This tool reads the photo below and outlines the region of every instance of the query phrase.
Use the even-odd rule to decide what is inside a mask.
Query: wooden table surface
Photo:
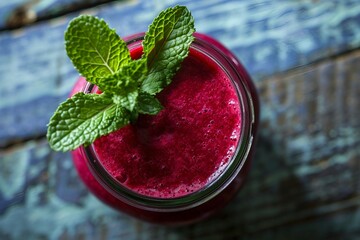
[[[360,239],[360,0],[212,0],[202,1],[180,0],[130,0],[126,1],[82,0],[2,0],[0,4],[0,239],[229,239]],[[110,209],[91,195],[80,181],[73,167],[69,153],[56,153],[49,148],[45,136],[48,120],[59,103],[65,99],[78,75],[65,54],[63,34],[69,20],[81,13],[89,13],[102,17],[122,36],[146,30],[148,25],[160,10],[175,4],[186,5],[192,12],[196,22],[197,30],[217,38],[233,51],[243,63],[255,81],[261,100],[261,119],[259,140],[253,166],[246,185],[229,205],[215,217],[194,225],[177,228],[158,226],[142,222]]]

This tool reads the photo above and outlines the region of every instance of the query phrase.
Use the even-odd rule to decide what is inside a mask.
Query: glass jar
[[[255,88],[248,74],[234,55],[220,43],[212,38],[203,34],[195,33],[195,40],[190,47],[204,54],[215,62],[224,70],[231,81],[238,95],[242,120],[241,132],[238,145],[233,156],[221,174],[199,190],[184,196],[173,198],[156,198],[139,194],[123,186],[113,177],[107,171],[101,164],[92,145],[78,148],[72,152],[73,160],[80,177],[92,193],[109,206],[135,217],[150,222],[169,225],[176,225],[192,223],[206,218],[213,214],[224,206],[232,199],[243,184],[251,163],[259,118],[259,103]],[[88,93],[96,91],[96,87],[86,82],[84,78],[80,78],[73,89],[72,94],[81,91]],[[140,46],[145,34],[141,33],[129,37],[125,39],[130,50]]]

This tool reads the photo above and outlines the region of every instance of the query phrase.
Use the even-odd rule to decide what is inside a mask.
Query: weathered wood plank
[[[258,83],[262,106],[262,116],[260,136],[252,170],[247,183],[234,201],[217,216],[204,222],[189,227],[169,228],[143,223],[116,212],[103,205],[88,193],[79,180],[71,163],[70,155],[51,151],[45,141],[29,142],[24,146],[0,152],[0,237],[6,239],[17,239],[25,236],[29,239],[102,239],[231,239],[356,239],[360,237],[360,141],[359,99],[360,92],[359,75],[360,50],[331,59],[326,60],[270,77]]]
[[[262,116],[259,146],[248,183],[235,200],[216,217],[205,222],[189,227],[170,229],[140,222],[107,208],[88,193],[79,180],[73,168],[69,154],[55,153],[49,149],[44,139],[0,151],[0,239],[42,239],[115,239],[222,239],[226,238],[267,239],[360,239],[360,149],[360,101],[360,50],[344,54],[360,46],[360,11],[358,1],[290,1],[286,2],[264,1],[234,1],[217,0],[204,2],[183,0],[176,3],[189,5],[197,21],[197,29],[221,40],[241,59],[254,77],[261,97]],[[68,22],[76,13],[23,29],[0,34],[0,147],[15,141],[44,135],[47,121],[57,104],[66,97],[77,76],[65,54],[63,44],[63,33]],[[173,3],[171,0],[150,2],[143,0],[138,2],[109,4],[88,11],[106,19],[122,36],[144,30],[158,11]],[[312,62],[317,62],[294,70],[288,70]],[[338,54],[344,55],[328,60],[322,60]]]
[[[9,30],[21,27],[32,24],[35,22],[50,19],[70,12],[77,11],[105,3],[113,1],[114,0],[14,0],[10,1],[3,1],[0,5],[0,30]]]
[[[261,82],[264,77],[350,50],[360,46],[360,6],[356,0],[318,1],[290,1],[286,2],[264,1],[234,1],[217,0],[202,3],[187,0],[152,2],[142,0],[137,2],[123,3],[113,3],[89,10],[88,13],[94,14],[104,18],[123,36],[146,30],[147,26],[158,12],[168,6],[176,3],[188,5],[196,19],[198,31],[209,34],[217,38],[230,48],[243,62],[246,67],[257,82]],[[76,78],[77,74],[65,54],[63,43],[63,33],[69,20],[79,13],[75,13],[51,21],[43,22],[27,28],[0,34],[0,79],[2,86],[0,90],[0,122],[2,127],[0,131],[0,146],[5,146],[18,139],[30,138],[45,133],[45,126],[51,114],[59,103],[66,97]]]

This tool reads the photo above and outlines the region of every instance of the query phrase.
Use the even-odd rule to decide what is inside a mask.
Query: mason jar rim
[[[219,48],[208,41],[209,36],[198,33],[194,33],[195,39],[191,45],[191,49],[198,51],[210,58],[221,67],[231,81],[239,100],[241,117],[241,128],[239,140],[235,151],[224,170],[217,176],[197,191],[181,196],[173,198],[159,198],[140,194],[124,186],[119,182],[104,168],[100,162],[93,145],[85,147],[81,145],[80,149],[86,157],[89,169],[100,184],[115,197],[132,206],[146,210],[161,212],[164,211],[169,212],[173,212],[185,210],[198,206],[212,199],[219,194],[227,187],[240,172],[247,159],[252,145],[253,146],[255,114],[254,106],[250,91],[245,83],[245,78],[237,69],[237,63]],[[144,37],[144,33],[137,33],[124,39],[128,45],[129,49],[140,46]],[[91,83],[87,83],[83,90],[86,93],[95,92],[97,87]]]

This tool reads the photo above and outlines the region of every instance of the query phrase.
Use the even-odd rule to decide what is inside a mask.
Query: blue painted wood
[[[264,77],[359,47],[360,43],[360,5],[355,1],[315,1],[290,1],[286,2],[260,1],[231,1],[217,0],[201,4],[183,0],[176,3],[187,4],[196,19],[197,30],[213,36],[225,44],[240,58],[255,80],[259,83]],[[75,13],[67,16],[16,31],[4,32],[0,35],[0,72],[2,87],[0,91],[0,115],[5,116],[0,120],[3,127],[0,131],[0,146],[4,146],[15,139],[27,138],[45,133],[45,125],[58,104],[66,97],[76,79],[77,74],[66,56],[64,48],[63,33],[69,20],[79,13]],[[152,19],[158,12],[173,3],[173,1],[150,2],[144,1],[125,3],[115,3],[92,9],[89,13],[102,17],[123,36],[146,30]],[[27,111],[31,106],[38,106],[34,113]],[[14,120],[20,124],[14,125]]]
[[[17,28],[28,25],[40,20],[47,19],[57,16],[65,14],[71,11],[77,11],[83,9],[87,7],[99,5],[110,1],[112,0],[15,0],[9,1],[4,0],[0,5],[0,30]]]
[[[350,65],[349,72],[357,71],[356,74],[341,81],[341,74],[335,73],[334,81],[354,88],[350,97],[357,97],[360,92],[359,84],[352,85],[359,73],[356,63],[360,62],[360,52],[356,54],[308,67],[304,70],[295,70],[283,76],[278,76],[264,80],[260,90],[264,97],[263,108],[268,114],[263,117],[260,137],[253,167],[248,182],[233,202],[214,218],[190,227],[183,227],[175,229],[152,225],[135,220],[112,210],[102,204],[86,191],[77,176],[68,153],[55,153],[50,150],[45,140],[36,142],[32,141],[21,147],[0,154],[1,169],[0,190],[0,236],[6,236],[6,239],[17,239],[26,235],[30,240],[45,237],[51,239],[77,239],[81,237],[85,239],[112,239],[122,237],[126,239],[216,239],[244,238],[249,239],[355,239],[359,236],[360,217],[359,160],[360,128],[356,113],[347,118],[348,122],[354,121],[354,125],[350,124],[345,126],[334,118],[330,120],[331,128],[313,132],[309,130],[302,133],[289,135],[288,132],[293,130],[290,124],[278,125],[278,121],[282,118],[277,110],[283,106],[296,109],[308,103],[305,97],[296,102],[285,100],[280,102],[271,89],[273,85],[279,86],[279,93],[285,94],[285,99],[291,99],[295,91],[305,96],[313,91],[320,92],[327,91],[328,95],[338,96],[339,92],[334,89],[320,87],[316,90],[302,87],[319,78],[307,78],[308,72],[322,71],[330,65],[335,69],[341,69],[341,65],[346,63]],[[325,125],[327,118],[321,115],[321,111],[305,113],[304,121],[308,121],[318,113],[318,123]],[[294,86],[296,79],[302,79],[307,83]],[[329,99],[330,105],[336,105],[337,97]],[[341,111],[348,111],[352,106],[345,105]],[[16,221],[16,227],[9,228]]]
[[[44,137],[46,122],[59,102],[66,97],[77,76],[65,54],[63,44],[63,32],[68,22],[76,13],[18,30],[0,33],[0,147],[27,138],[26,142],[0,148],[0,239],[350,239],[360,239],[360,120],[360,80],[359,22],[360,11],[358,1],[227,1],[223,0],[197,1],[178,0],[179,4],[187,4],[195,16],[198,30],[210,34],[224,42],[244,63],[256,81],[262,105],[261,116],[260,138],[252,170],[246,185],[233,202],[214,218],[192,226],[172,229],[140,222],[106,207],[89,193],[78,178],[68,153],[56,153],[50,150]],[[144,30],[156,13],[173,2],[169,0],[153,2],[142,0],[137,2],[108,4],[88,11],[105,18],[122,36]]]
[[[17,0],[13,1],[2,1],[0,4],[0,29],[3,29],[6,25],[7,20],[10,16],[13,11],[18,7],[26,2],[26,0]]]

